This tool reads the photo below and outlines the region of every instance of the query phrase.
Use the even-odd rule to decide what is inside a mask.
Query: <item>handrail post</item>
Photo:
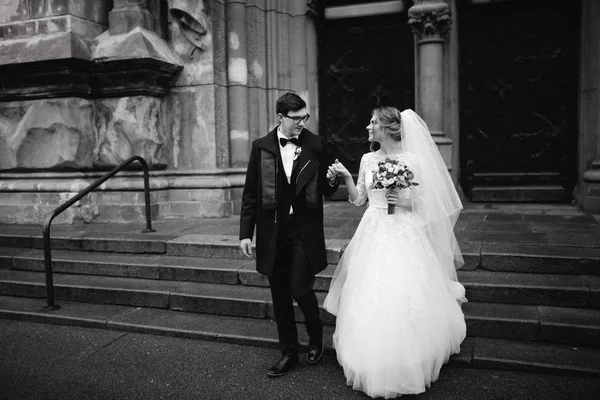
[[[54,296],[53,277],[51,253],[50,227],[52,220],[78,201],[130,164],[136,160],[142,165],[145,197],[145,204],[146,226],[142,233],[155,232],[151,224],[150,194],[149,185],[149,169],[146,161],[140,156],[132,156],[85,188],[76,195],[64,203],[60,205],[50,213],[46,219],[43,230],[44,252],[47,300],[47,305],[43,309],[49,311],[55,310],[61,307],[54,303]]]
[[[138,156],[137,160],[139,161],[143,168],[144,189],[145,193],[145,205],[146,225],[146,229],[143,230],[143,233],[155,232],[151,225],[151,216],[150,201],[149,178],[149,170],[148,166],[146,162],[143,158]]]
[[[52,271],[51,248],[50,237],[50,225],[54,216],[54,212],[47,217],[44,227],[43,232],[44,249],[45,271],[46,285],[47,301],[47,305],[43,309],[46,311],[52,311],[56,310],[60,308],[60,306],[55,304],[54,299],[53,274]]]

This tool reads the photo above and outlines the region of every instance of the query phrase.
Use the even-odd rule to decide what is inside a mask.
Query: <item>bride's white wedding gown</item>
[[[460,305],[465,299],[463,286],[446,278],[441,270],[418,216],[401,207],[396,207],[395,214],[388,215],[384,189],[369,189],[372,179],[372,172],[383,157],[377,153],[368,153],[362,158],[357,185],[359,195],[354,204],[361,205],[368,197],[369,205],[337,268],[324,305],[327,311],[337,316],[333,344],[349,385],[373,397],[395,398],[399,395],[421,393],[438,378],[440,369],[451,355],[458,352],[466,334],[465,320]],[[406,153],[395,156],[403,164],[412,165],[414,156]],[[412,189],[405,189],[400,192],[404,196],[413,196]]]

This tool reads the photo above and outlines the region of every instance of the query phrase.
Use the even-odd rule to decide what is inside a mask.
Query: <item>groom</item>
[[[256,225],[256,268],[258,272],[268,276],[282,356],[267,372],[269,377],[279,377],[298,363],[299,344],[294,312],[293,299],[297,302],[304,315],[306,328],[309,336],[308,363],[315,364],[319,361],[324,351],[323,332],[316,295],[313,289],[315,275],[327,266],[323,224],[323,197],[334,193],[338,186],[336,176],[327,175],[327,161],[323,139],[304,128],[309,118],[304,100],[294,93],[286,93],[277,100],[276,109],[279,125],[265,136],[253,142],[246,177],[242,200],[240,224],[240,247],[245,256],[252,258],[251,240]]]

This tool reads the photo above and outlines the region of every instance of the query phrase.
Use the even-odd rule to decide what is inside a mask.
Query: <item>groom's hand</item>
[[[252,240],[248,238],[240,240],[240,247],[243,254],[245,256],[251,259],[253,259],[252,244]]]
[[[329,165],[326,175],[326,179],[330,181],[331,182],[333,181],[334,183],[337,178],[337,174],[333,166],[334,165],[330,166]]]

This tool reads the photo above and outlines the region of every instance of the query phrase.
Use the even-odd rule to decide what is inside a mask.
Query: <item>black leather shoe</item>
[[[298,355],[297,354],[293,355],[283,355],[281,359],[270,368],[266,374],[270,377],[278,377],[282,376],[286,372],[293,368],[299,361]]]
[[[324,352],[324,345],[325,344],[322,343],[314,345],[309,345],[308,350],[307,360],[309,364],[315,364],[319,362]]]

